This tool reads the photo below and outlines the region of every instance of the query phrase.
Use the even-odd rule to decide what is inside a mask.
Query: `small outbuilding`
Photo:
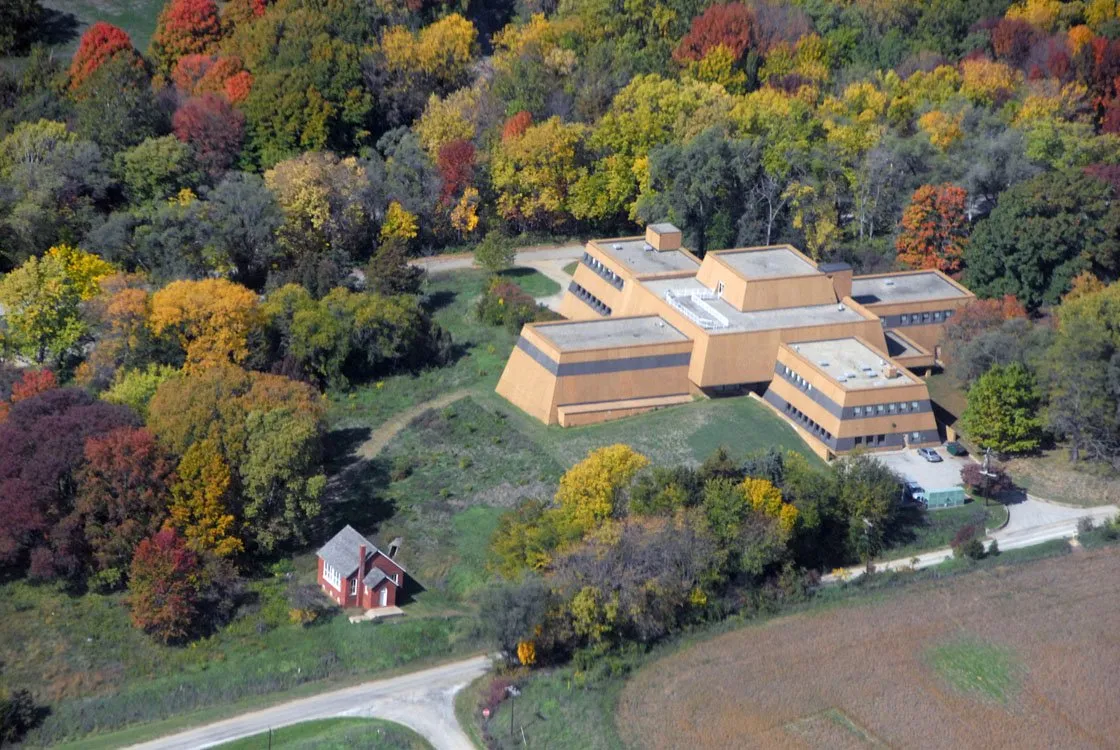
[[[400,545],[393,543],[388,555],[348,524],[318,551],[318,582],[324,592],[342,607],[359,607],[367,610],[388,607],[395,607],[398,593],[404,583],[406,569],[393,559]]]

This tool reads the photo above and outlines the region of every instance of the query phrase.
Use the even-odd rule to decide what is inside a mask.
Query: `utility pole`
[[[984,461],[981,472],[984,477],[984,489],[985,507],[989,506],[989,498],[991,479],[995,475],[991,470],[991,448],[987,447],[984,451]]]

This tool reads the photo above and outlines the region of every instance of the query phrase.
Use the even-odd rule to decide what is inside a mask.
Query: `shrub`
[[[40,722],[43,714],[42,710],[36,706],[29,691],[20,689],[8,694],[0,693],[0,746],[14,744],[20,740],[26,732]]]
[[[993,539],[989,547],[987,552],[988,556],[998,556],[1000,553],[1000,551],[997,540]]]
[[[1094,521],[1091,517],[1087,516],[1079,519],[1077,523],[1077,529],[1078,535],[1084,535],[1092,532],[1095,527]]]
[[[503,325],[512,333],[518,333],[526,323],[559,319],[557,315],[547,308],[538,304],[534,299],[513,282],[495,276],[478,303],[476,310],[478,316],[481,321],[490,325]]]
[[[985,551],[983,543],[979,538],[973,538],[961,546],[961,555],[972,560],[979,560],[985,556]]]

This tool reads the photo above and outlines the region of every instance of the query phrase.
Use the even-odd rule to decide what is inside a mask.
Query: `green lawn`
[[[429,750],[432,746],[423,737],[404,726],[384,720],[361,718],[339,718],[304,722],[272,731],[270,735],[265,733],[221,745],[224,750],[364,750]]]
[[[1020,667],[1011,651],[976,639],[961,638],[928,648],[925,655],[928,663],[943,679],[957,691],[1004,703],[1018,690]]]
[[[561,286],[550,278],[532,268],[522,267],[515,267],[502,272],[499,275],[515,283],[531,296],[535,298],[547,297],[561,292]]]
[[[979,526],[983,536],[983,529],[1000,526],[1007,519],[1007,508],[1002,505],[984,505],[983,501],[974,501],[958,507],[939,510],[925,511],[910,505],[904,510],[900,530],[877,557],[882,560],[899,559],[936,549],[948,547],[959,529],[970,524]]]
[[[623,683],[619,680],[592,687],[578,687],[571,668],[537,672],[523,687],[521,696],[501,703],[483,729],[492,742],[487,747],[510,748],[523,748],[522,731],[529,740],[528,747],[577,748],[584,750],[614,750],[623,748],[611,716]],[[513,732],[511,736],[511,717]]]
[[[50,11],[53,27],[59,32],[52,32],[55,51],[69,58],[77,48],[78,37],[95,21],[104,21],[123,28],[130,36],[134,46],[142,52],[146,51],[155,28],[158,15],[165,4],[165,0],[43,0],[42,5]]]
[[[352,626],[342,612],[308,628],[290,623],[288,616],[287,581],[280,575],[250,582],[247,601],[234,621],[220,632],[184,647],[163,647],[130,626],[122,595],[73,597],[52,586],[13,581],[0,587],[0,687],[35,686],[37,698],[52,707],[44,723],[28,737],[33,744],[52,744],[92,733],[116,730],[131,724],[157,721],[295,689],[314,682],[342,681],[381,674],[412,662],[437,660],[470,653],[475,648],[469,621],[464,617],[424,616],[422,605],[410,617],[375,625]],[[294,574],[301,580],[314,580],[312,557],[304,556]]]

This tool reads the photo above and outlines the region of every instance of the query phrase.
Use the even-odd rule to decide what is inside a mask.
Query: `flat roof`
[[[818,269],[792,249],[787,247],[769,247],[767,248],[721,251],[714,253],[741,275],[748,278],[764,278],[815,275],[819,273]]]
[[[966,292],[933,271],[912,272],[878,276],[853,278],[851,295],[854,300],[862,304],[891,303],[942,299],[969,296]]]
[[[619,347],[683,342],[691,340],[662,318],[656,315],[639,317],[604,318],[593,320],[553,323],[535,326],[534,330],[540,335],[555,344],[561,352],[566,352]]]
[[[627,267],[638,276],[685,271],[698,271],[700,264],[690,256],[679,250],[664,251],[646,250],[647,244],[643,237],[608,240],[592,240],[594,246],[610,257]]]
[[[913,344],[892,330],[885,330],[884,334],[888,349],[887,352],[891,358],[898,357],[927,356],[931,353],[918,348]]]
[[[883,375],[883,367],[892,363],[880,353],[853,337],[836,339],[786,344],[844,389],[885,388],[913,385],[916,381],[901,368],[899,377],[888,378]]]
[[[693,277],[685,278],[649,280],[640,282],[656,296],[689,318],[690,314],[703,318],[706,312],[703,308],[707,307],[727,321],[727,325],[709,326],[698,323],[711,334],[778,329],[861,321],[871,319],[847,305],[832,303],[828,304],[743,312],[721,299],[715,298],[713,292]],[[674,304],[666,300],[666,293],[671,291],[677,294],[679,300]],[[704,304],[698,304],[691,298],[692,294],[711,297],[700,301]]]

